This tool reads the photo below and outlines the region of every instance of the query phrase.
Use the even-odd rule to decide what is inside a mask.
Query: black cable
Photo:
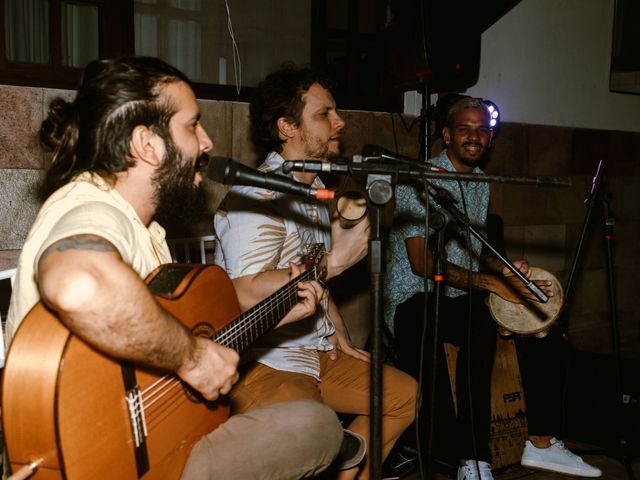
[[[467,335],[467,376],[466,380],[468,395],[470,422],[470,432],[474,457],[474,461],[478,476],[481,480],[480,468],[478,462],[477,441],[475,433],[475,429],[473,407],[473,398],[471,384],[471,326],[473,309],[472,307],[473,293],[472,272],[473,274],[472,250],[471,237],[469,228],[465,228],[468,257],[468,277],[467,281],[468,295],[468,312]],[[460,192],[464,216],[468,218],[468,213],[465,195],[460,181],[456,181]]]
[[[422,22],[420,22],[421,28],[422,45],[425,64],[428,68],[430,66],[429,57],[428,41],[428,37],[426,33],[427,17],[426,15],[425,6],[427,2],[420,1],[419,3]]]
[[[420,412],[422,400],[422,388],[424,377],[424,358],[428,317],[428,307],[429,303],[428,292],[428,251],[429,213],[430,207],[428,197],[428,184],[426,179],[424,179],[423,187],[425,192],[425,239],[423,251],[423,264],[424,268],[423,281],[423,316],[421,336],[420,340],[419,359],[418,384],[418,400],[416,403],[416,417],[415,421],[416,429],[416,446],[418,458],[418,465],[420,473],[420,477],[424,479],[424,467],[422,453],[420,434]],[[433,396],[433,391],[429,393]]]
[[[395,112],[389,112],[393,117],[394,113],[397,114],[400,119],[404,129],[407,133],[411,132],[415,126],[418,122],[422,121],[423,115],[421,115],[421,114],[417,116],[407,125],[404,118],[401,113]]]

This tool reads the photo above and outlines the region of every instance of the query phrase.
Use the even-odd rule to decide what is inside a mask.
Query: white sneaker
[[[536,448],[528,439],[525,443],[525,446],[521,460],[521,465],[528,468],[550,471],[577,476],[596,478],[602,476],[602,471],[599,469],[586,463],[580,456],[576,455],[566,448],[563,442],[555,438],[551,438],[551,447],[545,448]]]
[[[359,465],[362,461],[366,453],[366,442],[363,436],[345,429],[343,431],[343,439],[339,453],[334,462],[334,464],[338,470],[347,470]]]
[[[457,480],[493,480],[490,464],[483,461],[467,460],[465,465],[459,466],[457,474]],[[478,477],[478,469],[480,475]]]

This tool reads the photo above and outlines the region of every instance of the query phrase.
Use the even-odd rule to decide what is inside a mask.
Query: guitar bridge
[[[136,380],[135,371],[131,364],[126,363],[122,363],[121,366],[125,396],[127,402],[131,427],[134,441],[134,453],[138,478],[141,478],[150,468],[146,443],[147,431],[147,427],[142,396]]]
[[[139,387],[135,386],[134,388],[127,390],[125,397],[128,405],[129,415],[133,435],[136,448],[140,447],[144,442],[148,434],[146,420],[144,413],[144,408]]]

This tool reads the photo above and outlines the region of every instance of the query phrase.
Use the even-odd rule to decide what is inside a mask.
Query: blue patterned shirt
[[[389,235],[388,259],[385,280],[385,306],[384,311],[385,321],[393,333],[394,328],[393,321],[396,307],[416,294],[424,290],[424,281],[422,277],[414,274],[411,269],[405,245],[405,239],[410,237],[425,236],[425,212],[424,195],[413,185],[398,185],[395,189],[395,207],[393,225]],[[488,182],[458,182],[454,180],[429,179],[432,184],[448,190],[456,200],[458,209],[464,213],[461,189],[464,195],[467,215],[472,225],[481,232],[485,230],[490,191]],[[477,272],[482,244],[471,233],[471,256],[467,247],[467,232],[452,219],[447,228],[445,249],[446,261]],[[430,160],[431,164],[456,172],[444,149],[441,154]],[[447,297],[456,297],[466,292],[447,285],[444,292]],[[472,173],[483,173],[480,168],[476,167]],[[436,206],[431,199],[430,212]],[[434,285],[429,281],[429,291]]]

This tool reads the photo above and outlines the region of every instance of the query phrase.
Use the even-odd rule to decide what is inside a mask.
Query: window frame
[[[88,6],[95,6],[99,8],[99,31],[100,57],[106,57],[133,54],[133,0],[49,0],[50,10],[50,30],[51,62],[47,64],[39,64],[20,62],[11,62],[7,60],[6,52],[5,23],[5,0],[0,0],[0,83],[10,85],[53,88],[76,89],[83,69],[62,65],[62,2],[67,3]]]
[[[51,60],[50,64],[38,64],[8,61],[6,57],[5,18],[5,0],[0,0],[0,84],[17,86],[68,89],[77,90],[84,69],[62,65],[62,20],[61,15],[63,2],[80,5],[99,7],[99,28],[100,58],[134,55],[135,45],[134,20],[134,0],[49,0],[50,10],[50,30]],[[198,98],[206,99],[248,101],[253,91],[253,87],[242,87],[240,94],[237,93],[235,86],[194,82],[192,85]]]

